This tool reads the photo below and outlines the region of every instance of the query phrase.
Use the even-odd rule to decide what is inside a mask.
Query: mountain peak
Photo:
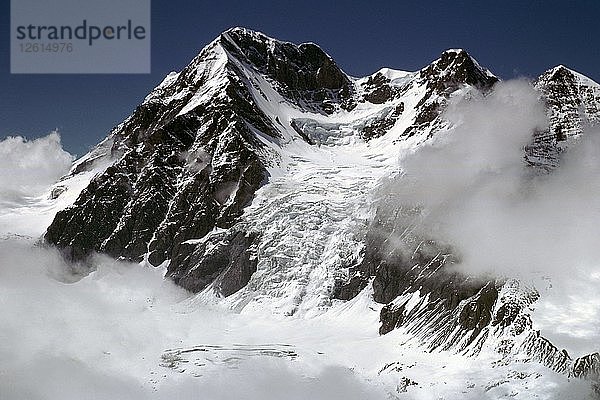
[[[559,165],[559,156],[561,149],[569,143],[570,139],[578,137],[584,130],[585,126],[592,124],[598,124],[600,120],[600,85],[591,79],[561,64],[548,70],[535,80],[534,86],[542,95],[547,107],[547,112],[549,119],[549,134],[541,133],[540,137],[535,139],[534,145],[530,146],[528,156],[531,164],[547,168],[553,168]]]
[[[317,104],[331,102],[341,102],[343,107],[350,107],[350,104],[343,105],[351,96],[353,86],[347,75],[338,67],[333,59],[318,46],[313,43],[303,43],[298,45],[293,43],[280,41],[263,34],[246,28],[236,27],[222,33],[219,40],[222,46],[228,54],[243,64],[250,66],[265,76],[278,83],[287,96],[293,101],[306,102]]]
[[[302,52],[311,53],[322,58],[326,58],[333,62],[333,59],[316,44],[312,42],[308,42],[297,44],[290,42],[277,39],[269,36],[261,32],[242,27],[235,27],[227,30],[220,34],[219,39],[225,47],[232,46],[237,47],[238,52],[242,53],[247,56],[250,53],[256,51],[261,52],[268,51],[272,55],[276,55],[280,57],[290,55],[284,50],[298,49]],[[284,54],[277,54],[282,52],[283,50]]]
[[[574,83],[576,82],[580,85],[591,87],[600,88],[600,84],[599,84],[590,78],[562,64],[560,64],[543,73],[537,80],[538,84],[544,82],[563,82]]]
[[[313,42],[305,42],[297,44],[271,37],[262,32],[239,26],[227,29],[219,35],[220,40],[233,41],[237,44],[249,44],[254,42],[265,43],[270,43],[273,45],[288,45],[296,47],[315,47],[324,53],[325,53],[318,45]],[[332,58],[328,55],[329,58]]]
[[[267,37],[268,36],[263,33],[255,30],[240,26],[236,26],[228,29],[221,33],[224,34],[229,33],[238,34],[242,34],[259,36],[263,36]]]
[[[442,52],[442,55],[446,53],[452,54],[450,53],[457,54],[464,54],[468,55],[468,53],[465,49],[459,48],[450,48],[452,49],[448,49]]]
[[[560,64],[544,72],[538,79],[540,81],[544,80],[557,81],[564,81],[566,80],[571,81],[575,81],[575,72],[564,65]]]
[[[425,78],[431,81],[433,85],[441,89],[449,85],[454,86],[458,84],[463,84],[472,85],[481,89],[488,89],[499,79],[487,69],[481,66],[468,52],[463,49],[449,49],[441,53],[440,57],[425,68],[420,71],[421,77]]]
[[[272,38],[261,32],[242,27],[233,27],[223,32],[219,35],[218,40],[223,41],[234,44],[240,46],[259,43],[263,44],[271,42],[284,43],[276,39]]]

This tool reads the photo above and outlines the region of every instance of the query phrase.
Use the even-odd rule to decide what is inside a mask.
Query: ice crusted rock
[[[157,265],[168,259],[182,259],[190,247],[181,245],[188,240],[205,237],[214,227],[230,227],[251,200],[256,189],[266,182],[268,175],[264,165],[268,160],[258,155],[262,145],[253,132],[254,128],[273,138],[279,136],[269,119],[256,107],[247,91],[245,78],[232,64],[230,57],[217,40],[208,46],[181,72],[168,78],[120,125],[111,132],[111,151],[114,161],[103,173],[94,178],[72,206],[58,213],[46,233],[45,239],[60,248],[68,258],[79,261],[95,251],[130,260],[141,260],[147,253],[149,261]],[[171,263],[171,273],[177,272],[177,263]]]
[[[335,110],[334,104],[338,104],[343,108],[350,109],[353,103],[352,97],[353,87],[349,79],[326,53],[313,43],[305,43],[297,45],[272,39],[260,33],[243,28],[233,28],[221,34],[221,43],[226,50],[239,60],[252,66],[255,70],[278,83],[281,89],[282,94],[300,106],[312,110],[330,113]]]
[[[573,376],[583,378],[591,379],[596,381],[600,381],[600,353],[596,352],[579,358],[575,360],[573,364],[572,371]]]

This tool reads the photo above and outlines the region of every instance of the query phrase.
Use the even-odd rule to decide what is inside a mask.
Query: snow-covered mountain
[[[562,65],[548,70],[535,80],[534,85],[542,94],[547,104],[550,127],[548,131],[536,132],[534,142],[527,150],[528,160],[532,165],[552,168],[558,166],[559,153],[567,147],[569,143],[576,139],[585,127],[598,123],[600,116],[600,86],[589,78]]]
[[[381,305],[379,333],[386,334],[399,327],[427,350],[449,350],[471,356],[492,350],[502,362],[534,360],[569,376],[597,379],[600,372],[600,357],[596,349],[575,359],[543,337],[531,321],[531,308],[541,295],[535,287],[511,277],[484,279],[447,268],[456,261],[451,248],[411,233],[406,221],[411,211],[379,206],[378,190],[384,181],[399,175],[398,156],[449,132],[452,124],[443,113],[453,101],[475,101],[491,92],[499,79],[463,50],[449,50],[418,72],[384,69],[362,79],[348,76],[318,45],[285,43],[240,27],[225,31],[178,73],[170,73],[104,141],[75,164],[71,172],[56,188],[55,197],[78,195],[71,205],[59,211],[44,236],[46,242],[59,248],[71,261],[85,261],[93,252],[167,268],[167,277],[196,295],[197,301],[223,304],[241,313],[307,317],[319,316],[336,304],[367,295]],[[523,168],[547,172],[557,168],[563,150],[579,137],[585,127],[600,120],[600,85],[561,65],[543,74],[533,83],[546,105],[549,127],[532,133],[532,142],[523,151]],[[68,182],[80,182],[84,176],[91,180],[82,190]],[[405,246],[390,246],[399,236]]]

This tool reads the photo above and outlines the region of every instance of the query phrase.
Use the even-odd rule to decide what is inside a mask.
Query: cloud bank
[[[415,224],[415,232],[452,248],[460,261],[455,267],[468,274],[477,276],[515,277],[527,280],[549,278],[553,288],[544,293],[538,305],[541,311],[537,313],[545,334],[559,346],[576,349],[579,355],[599,350],[600,332],[597,322],[600,318],[600,304],[588,295],[600,291],[599,266],[600,260],[600,130],[590,127],[563,153],[560,167],[550,173],[536,172],[525,164],[523,147],[531,142],[533,131],[547,129],[547,118],[538,94],[528,82],[510,81],[498,84],[493,92],[487,96],[451,104],[445,115],[456,127],[401,159],[403,174],[386,187],[394,199],[392,207],[415,206],[420,208],[419,216],[408,221]]]
[[[192,309],[185,305],[190,294],[162,277],[164,270],[98,257],[93,261],[95,271],[84,277],[73,275],[72,267],[65,264],[57,252],[52,249],[33,247],[31,242],[20,240],[2,240],[0,244],[0,347],[0,398],[4,400],[156,399],[249,400],[311,399],[324,400],[357,400],[382,398],[384,392],[367,384],[348,368],[335,365],[314,365],[272,357],[244,357],[232,368],[219,364],[222,360],[212,357],[216,365],[208,365],[203,377],[182,373],[160,366],[162,353],[168,348],[206,344],[241,343],[262,343],[277,332],[277,323],[261,328],[261,323],[224,310],[195,305]]]
[[[488,272],[499,275],[538,271],[559,273],[566,269],[597,263],[600,255],[600,246],[595,245],[600,233],[600,135],[594,129],[587,132],[564,153],[561,167],[550,174],[536,174],[525,165],[523,147],[529,143],[534,130],[547,128],[545,112],[536,92],[527,82],[513,81],[499,84],[492,94],[474,101],[465,101],[451,105],[445,116],[457,126],[430,143],[407,155],[401,161],[404,174],[392,184],[390,189],[397,200],[394,206],[410,204],[420,206],[422,211],[417,229],[423,234],[449,244],[455,248],[461,259],[461,268],[469,272]]]
[[[535,386],[535,393],[547,399],[585,399],[589,393],[589,385],[576,379],[567,384],[566,378],[552,373],[529,381],[505,382],[507,368],[486,366],[485,361],[467,360],[451,354],[432,354],[400,345],[403,340],[393,335],[377,337],[377,326],[372,323],[372,335],[360,329],[361,323],[353,312],[341,320],[297,319],[274,320],[256,315],[243,315],[189,301],[189,294],[163,278],[163,270],[99,257],[94,260],[95,271],[85,277],[75,276],[54,250],[32,246],[31,242],[20,240],[0,240],[0,364],[0,398],[4,400],[156,399],[207,400],[357,400],[454,398],[458,394],[465,399],[493,399],[517,389],[528,399],[527,382]],[[201,371],[197,374],[161,367],[161,356],[166,349],[233,344],[255,345],[269,343],[290,343],[300,356],[293,360],[282,357],[253,357],[243,353],[222,357],[218,353],[196,352],[203,366],[190,357],[190,364],[180,363],[184,370]],[[390,362],[405,363],[406,368],[380,375],[377,371]],[[405,375],[420,383],[404,393],[397,388]],[[543,369],[533,364],[514,367],[530,372]],[[488,392],[489,382],[501,382],[505,385]]]

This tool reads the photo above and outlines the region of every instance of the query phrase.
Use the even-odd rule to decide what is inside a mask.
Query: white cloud
[[[116,399],[247,400],[377,400],[395,397],[412,399],[453,398],[459,392],[464,399],[500,398],[508,393],[521,393],[515,398],[528,399],[531,390],[541,397],[550,399],[585,398],[590,388],[585,382],[566,378],[534,364],[491,367],[486,360],[468,359],[449,353],[433,354],[411,346],[399,332],[378,338],[376,324],[369,320],[367,331],[361,317],[369,308],[357,300],[358,314],[347,308],[352,303],[347,303],[323,318],[309,319],[293,318],[277,319],[262,315],[240,315],[220,308],[188,301],[189,294],[163,278],[161,270],[99,257],[94,260],[95,272],[79,279],[53,249],[34,247],[27,240],[0,240],[0,399],[5,400],[112,400]],[[295,359],[247,353],[201,351],[182,355],[189,363],[179,363],[184,372],[161,366],[161,356],[166,349],[241,344],[267,348],[269,343],[290,345],[299,356]],[[514,368],[527,374],[531,379],[505,380]],[[407,388],[407,393],[397,392],[405,376],[419,384]],[[397,361],[397,367],[379,373],[384,366]],[[485,391],[493,383],[493,391]]]
[[[207,366],[204,376],[199,377],[160,366],[162,353],[169,348],[207,344],[262,343],[280,335],[274,322],[260,331],[261,322],[225,311],[197,305],[188,309],[185,301],[190,294],[163,278],[163,270],[98,257],[92,262],[96,270],[84,278],[73,274],[73,267],[65,264],[54,249],[32,247],[31,242],[16,240],[0,240],[0,340],[0,399],[7,400],[153,399],[254,400],[304,399],[343,400],[380,399],[383,391],[368,385],[348,368],[334,365],[316,365],[268,356],[243,358],[238,365],[229,368],[216,354],[210,356],[216,364]]]
[[[31,141],[19,136],[6,138],[0,142],[0,203],[8,204],[15,203],[21,203],[29,198],[39,196],[62,176],[69,171],[73,158],[70,154],[62,149],[60,138],[58,132],[53,132],[46,136]]]
[[[527,82],[515,81],[498,84],[493,93],[476,101],[464,101],[451,105],[446,116],[457,126],[431,143],[406,156],[401,162],[405,174],[387,187],[397,198],[395,205],[418,205],[423,208],[414,231],[451,246],[461,260],[457,267],[468,274],[516,277],[527,279],[545,276],[554,282],[552,301],[559,301],[563,310],[570,310],[572,318],[560,321],[562,313],[540,316],[560,324],[562,339],[556,345],[577,348],[579,355],[582,350],[575,329],[569,339],[565,332],[567,322],[589,320],[587,331],[596,330],[595,321],[600,315],[600,307],[591,299],[586,300],[577,295],[582,289],[573,290],[583,284],[592,292],[600,290],[597,279],[590,279],[600,262],[600,148],[600,132],[590,128],[564,153],[561,167],[550,174],[533,174],[531,169],[525,166],[523,146],[529,143],[533,130],[547,127],[545,111],[535,91]],[[600,331],[586,338],[587,353],[600,349],[592,343],[600,341]],[[552,324],[545,322],[542,333],[554,337]],[[540,308],[551,309],[543,304],[544,296]],[[584,330],[579,323],[579,333]]]

